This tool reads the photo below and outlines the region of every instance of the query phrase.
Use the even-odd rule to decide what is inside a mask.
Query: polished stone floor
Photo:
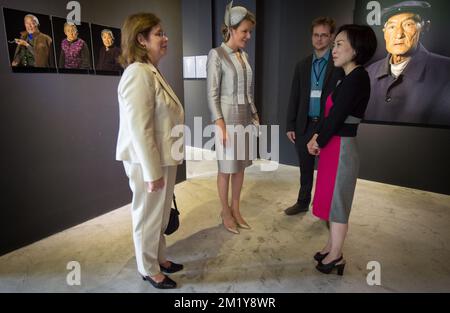
[[[242,211],[253,230],[244,230],[238,235],[231,234],[221,226],[219,216],[219,201],[216,194],[216,162],[190,161],[188,165],[188,180],[175,188],[181,212],[181,226],[178,232],[167,238],[169,259],[185,264],[185,270],[171,276],[181,286],[173,292],[354,292],[450,292],[450,196],[441,195],[360,180],[357,185],[348,238],[344,249],[347,265],[344,277],[316,272],[312,255],[326,243],[327,230],[324,224],[309,213],[290,217],[284,215],[283,210],[295,202],[299,177],[297,167],[281,166],[275,173],[260,172],[260,163],[253,165],[247,172],[242,195]],[[160,292],[141,280],[137,274],[132,241],[130,212],[127,206],[9,254],[0,258],[0,292],[142,292],[149,293]],[[71,277],[67,265],[71,260],[80,263],[81,286],[68,286],[67,276]],[[381,286],[368,286],[368,263],[372,261],[379,262]]]

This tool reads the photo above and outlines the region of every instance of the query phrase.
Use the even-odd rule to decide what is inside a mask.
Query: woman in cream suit
[[[120,111],[120,127],[117,146],[117,160],[122,161],[133,193],[132,208],[133,236],[138,270],[144,279],[157,288],[163,289],[176,288],[176,283],[163,273],[172,273],[182,270],[183,266],[167,260],[164,233],[168,223],[176,176],[177,167],[184,158],[183,146],[173,155],[171,150],[174,144],[182,142],[182,134],[176,138],[171,136],[172,127],[184,124],[184,110],[178,98],[162,76],[157,67],[160,60],[167,52],[168,39],[161,27],[159,18],[150,13],[134,14],[127,18],[122,29],[122,48],[121,63],[125,69],[118,88],[118,95]]]
[[[250,155],[249,138],[245,139],[245,144],[239,144],[238,135],[227,133],[228,126],[241,126],[245,128],[253,122],[259,123],[257,111],[253,101],[253,91],[252,70],[249,63],[247,54],[242,51],[251,37],[251,32],[256,23],[254,15],[242,6],[232,7],[232,2],[227,6],[223,31],[224,43],[219,47],[210,51],[208,58],[207,71],[208,104],[211,114],[219,133],[216,147],[219,171],[217,181],[219,195],[222,207],[221,215],[224,227],[232,233],[239,234],[238,227],[246,229],[251,228],[240,214],[240,196],[244,178],[245,168],[253,164]],[[230,181],[231,176],[232,202],[230,207],[228,198]],[[221,153],[228,150],[233,153]]]

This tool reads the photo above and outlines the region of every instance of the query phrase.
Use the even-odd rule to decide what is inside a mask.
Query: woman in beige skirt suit
[[[240,214],[240,196],[244,178],[245,169],[252,164],[249,145],[249,138],[247,137],[244,143],[237,141],[237,135],[226,131],[231,126],[241,126],[245,127],[252,124],[252,121],[259,122],[256,108],[253,101],[253,85],[252,70],[248,61],[248,56],[243,50],[251,37],[251,33],[256,23],[254,15],[243,7],[232,7],[232,2],[226,7],[225,22],[222,28],[224,41],[220,47],[211,50],[208,57],[207,70],[208,105],[214,122],[217,128],[216,139],[216,148],[218,160],[218,172],[217,185],[222,208],[221,215],[224,227],[232,233],[239,234],[238,228],[250,229],[249,225]],[[228,196],[231,179],[232,201],[230,206]]]

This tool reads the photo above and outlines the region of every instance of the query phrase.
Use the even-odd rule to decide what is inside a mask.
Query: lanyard
[[[319,86],[319,82],[322,75],[326,67],[326,62],[322,68],[320,70],[319,74],[317,74],[316,69],[316,64],[318,61],[319,65],[319,67],[323,60],[324,61],[326,60],[322,58],[323,59],[316,59],[314,62],[313,66],[313,70],[316,82],[316,86],[318,87]]]

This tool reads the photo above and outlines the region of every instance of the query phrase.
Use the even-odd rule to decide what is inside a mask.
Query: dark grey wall
[[[257,94],[255,98],[259,101],[264,124],[280,124],[280,153],[281,163],[294,165],[298,164],[297,158],[293,145],[289,143],[285,136],[286,110],[294,67],[297,61],[305,57],[312,52],[310,33],[310,24],[313,18],[324,15],[333,16],[339,24],[351,23],[353,19],[354,0],[337,1],[319,0],[311,1],[285,0],[281,1],[267,0],[259,0],[258,4],[258,35],[256,60],[257,76]],[[359,138],[361,155],[361,165],[360,178],[441,193],[450,194],[450,167],[447,162],[450,158],[450,130],[362,124],[360,128]]]
[[[224,17],[225,8],[229,1],[227,0],[182,0],[183,28],[183,56],[207,55],[211,49],[220,45],[223,40],[221,32],[221,28]],[[184,80],[184,88],[186,112],[186,123],[193,132],[194,128],[194,117],[201,117],[203,122],[202,129],[211,123],[211,119],[207,103],[207,97],[206,80]],[[255,30],[252,35],[253,40],[251,40],[246,49],[253,69],[255,69],[255,54],[256,32]],[[256,0],[242,0],[240,1],[234,1],[233,6],[241,5],[256,13]],[[207,142],[209,138],[202,138],[201,142],[195,143],[193,139],[190,145],[200,148]]]
[[[361,163],[360,177],[364,179],[379,182],[450,195],[450,168],[448,164],[450,159],[450,130],[399,126],[392,126],[361,124],[359,136],[359,143],[361,154]]]
[[[255,88],[255,100],[263,121],[266,125],[280,125],[280,163],[294,165],[298,164],[296,152],[284,134],[285,129],[286,111],[295,64],[312,52],[310,30],[311,21],[316,17],[326,15],[334,17],[339,25],[353,22],[354,0],[331,1],[325,0],[308,1],[304,0],[260,0],[256,1],[236,1],[234,5],[243,5],[256,12],[258,37],[255,33],[249,49],[254,66],[256,83]],[[450,166],[446,165],[450,157],[450,130],[397,126],[361,124],[359,138],[362,162],[361,167],[360,178],[441,193],[450,194]],[[204,54],[209,50],[211,31],[215,45],[219,44],[221,37],[219,29],[223,19],[224,8],[227,0],[183,0],[183,32],[185,55]],[[206,83],[202,81],[185,81],[185,93],[187,114],[192,122],[194,116],[202,116],[204,121],[210,121],[206,101]],[[207,10],[212,10],[212,23],[208,15]]]
[[[258,91],[257,97],[261,103],[262,119],[265,124],[280,125],[280,156],[282,164],[297,164],[297,158],[294,147],[287,139],[285,135],[286,113],[294,69],[297,62],[312,53],[311,36],[310,29],[312,20],[319,16],[333,16],[339,24],[347,23],[353,19],[353,0],[331,2],[326,0],[306,1],[293,1],[285,0],[281,1],[263,0],[258,2],[258,20],[259,42],[257,58],[257,68],[259,73],[257,77]]]
[[[118,127],[117,87],[120,77],[58,74],[13,74],[10,70],[6,44],[3,16],[0,25],[0,72],[1,90],[0,119],[2,150],[1,162],[2,208],[0,212],[0,255],[90,219],[131,202],[131,196],[121,163],[115,161],[115,149]],[[127,15],[141,11],[152,11],[162,18],[164,28],[170,36],[169,54],[162,62],[160,68],[177,93],[183,101],[181,1],[177,0],[154,1],[138,0],[127,2],[116,0],[99,0],[93,1],[81,0],[82,20],[119,28]],[[65,17],[67,1],[53,0],[0,0],[0,6],[27,11]],[[185,177],[185,168],[180,168],[179,181]]]
[[[208,0],[182,0],[183,42],[183,56],[190,56],[207,55],[213,46],[212,17],[212,1]],[[207,94],[206,84],[206,80],[184,80],[184,93],[186,113],[186,124],[193,132],[194,128],[194,117],[201,117],[203,122],[202,129],[212,121],[208,110],[206,94]],[[194,143],[193,137],[191,142],[186,144],[202,148],[207,139],[203,139],[198,143]]]

